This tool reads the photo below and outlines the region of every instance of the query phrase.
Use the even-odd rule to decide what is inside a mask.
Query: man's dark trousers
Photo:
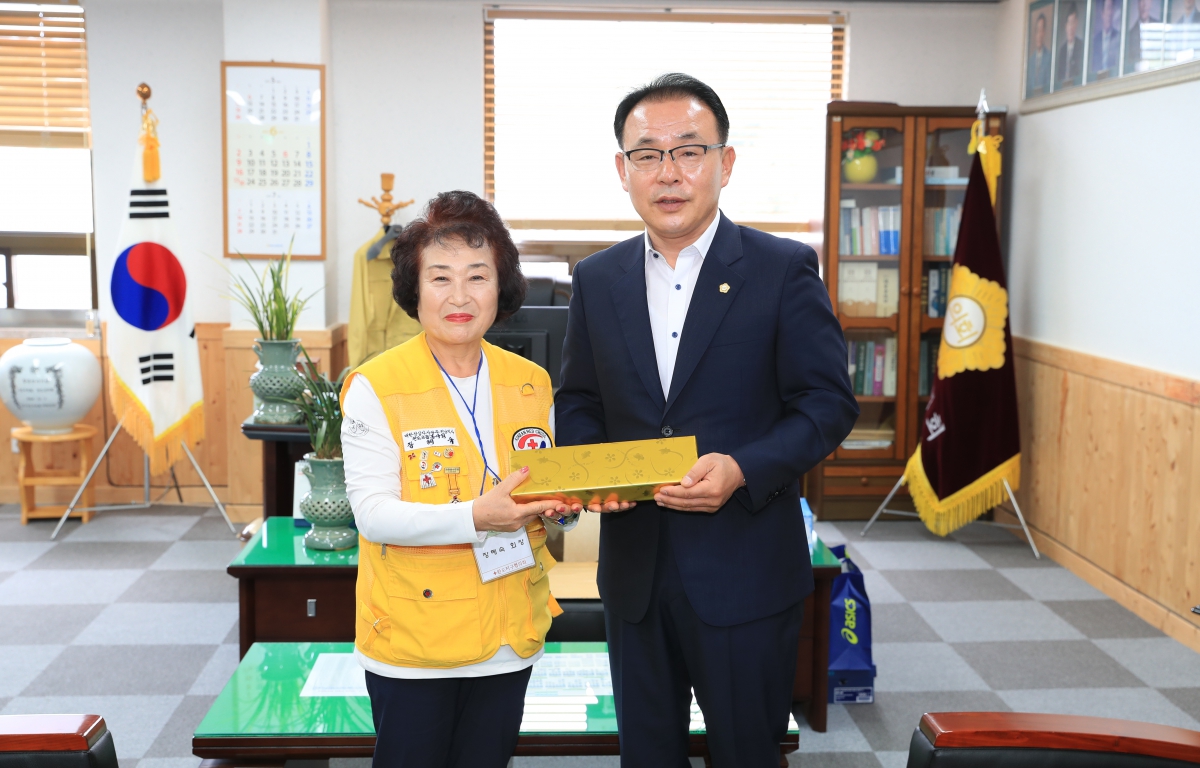
[[[749,768],[777,768],[780,758],[779,745],[786,735],[802,616],[803,601],[771,616],[729,627],[710,626],[697,616],[683,588],[667,534],[660,532],[658,554],[648,611],[639,623],[627,622],[608,610],[605,614],[621,748],[621,768],[687,768],[691,695],[693,689],[705,720],[709,753],[715,768],[742,766]],[[680,513],[665,513],[663,522]]]
[[[840,445],[859,415],[848,374],[844,336],[818,272],[817,256],[810,247],[737,225],[722,216],[701,266],[683,325],[668,393],[663,393],[647,306],[645,238],[640,235],[581,261],[574,270],[560,387],[555,402],[557,441],[562,446],[692,435],[700,455],[717,452],[734,458],[746,481],[715,513],[678,513],[645,502],[628,511],[602,514],[597,582],[605,606],[615,684],[622,685],[620,722],[627,742],[645,721],[660,724],[656,740],[680,743],[687,733],[677,705],[692,684],[706,713],[709,738],[722,745],[732,739],[736,753],[714,758],[717,768],[766,766],[767,752],[777,750],[788,708],[773,686],[790,687],[794,672],[800,607],[814,586],[799,498],[799,478]],[[644,739],[623,748],[623,765],[679,765],[643,757]],[[721,706],[760,716],[758,735],[736,717],[724,718]],[[723,632],[729,650],[717,651]]]

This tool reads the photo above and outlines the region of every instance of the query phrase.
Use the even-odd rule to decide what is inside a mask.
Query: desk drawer
[[[341,578],[310,579],[260,578],[255,580],[254,620],[256,641],[279,642],[330,641],[354,641],[355,591],[355,576]]]

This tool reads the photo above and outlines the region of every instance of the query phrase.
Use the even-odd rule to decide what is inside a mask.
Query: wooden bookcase
[[[806,477],[806,493],[819,514],[829,517],[856,517],[872,511],[898,480],[918,440],[928,392],[922,385],[922,338],[926,339],[926,357],[935,356],[943,318],[931,316],[923,298],[923,282],[932,270],[949,269],[954,248],[954,210],[961,207],[973,157],[967,154],[971,126],[976,117],[972,107],[902,107],[895,104],[835,101],[828,104],[826,202],[822,274],[848,342],[869,351],[877,345],[884,350],[883,395],[873,387],[871,394],[856,394],[863,413],[849,439]],[[872,130],[885,144],[873,154],[877,168],[873,178],[849,180],[843,167],[843,141]],[[1006,114],[995,111],[988,116],[988,134],[1004,135]],[[857,241],[848,225],[854,222],[880,222],[883,235],[873,236],[870,224],[860,226]],[[871,273],[875,273],[876,297],[869,300]],[[886,373],[895,370],[890,386]],[[890,347],[895,366],[885,351]]]

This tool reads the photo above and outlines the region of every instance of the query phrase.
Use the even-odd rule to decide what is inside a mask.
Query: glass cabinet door
[[[900,293],[900,264],[904,159],[904,136],[902,130],[886,127],[846,127],[841,136],[840,193],[837,227],[838,283],[838,310],[840,316],[859,318],[889,318],[898,314]]]
[[[913,305],[914,327],[917,331],[915,378],[911,383],[917,394],[910,445],[915,446],[925,409],[936,374],[936,362],[949,290],[952,263],[957,244],[965,195],[973,158],[968,152],[972,118],[928,118],[919,130],[917,163],[921,169],[916,192],[920,207],[914,213]]]

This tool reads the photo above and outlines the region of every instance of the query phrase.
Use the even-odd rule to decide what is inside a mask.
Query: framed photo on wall
[[[1161,68],[1167,63],[1164,59],[1165,46],[1164,9],[1164,0],[1127,0],[1127,24],[1125,43],[1124,73],[1128,74]],[[1170,63],[1174,63],[1173,55]]]
[[[1054,0],[1035,0],[1029,6],[1025,99],[1050,93],[1053,67],[1053,24]]]
[[[1083,80],[1085,49],[1085,34],[1086,0],[1059,0],[1057,11],[1056,40],[1056,52],[1054,66],[1053,91],[1058,91],[1081,85]]]
[[[323,108],[324,65],[250,62],[221,62],[224,231],[224,255],[228,258],[279,258],[290,248],[293,259],[325,259],[325,134]]]
[[[1120,70],[1122,31],[1124,27],[1124,11],[1123,0],[1092,0],[1089,26],[1090,38],[1087,73],[1087,83],[1119,76]]]
[[[1171,23],[1174,25],[1193,25],[1200,28],[1200,5],[1198,5],[1197,0],[1172,0],[1171,5]]]

